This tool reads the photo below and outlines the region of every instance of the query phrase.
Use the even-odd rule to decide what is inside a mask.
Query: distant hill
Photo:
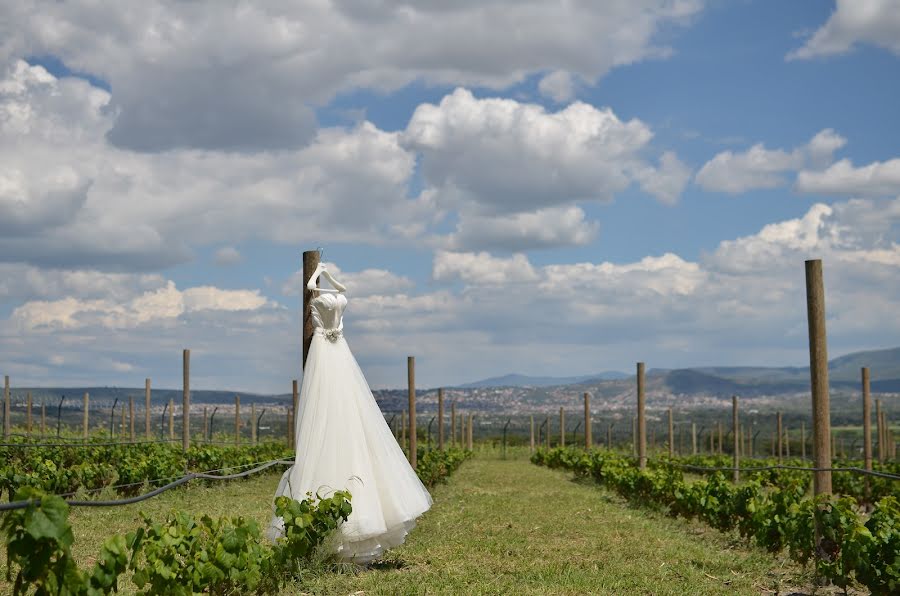
[[[605,371],[597,374],[565,377],[531,376],[519,374],[510,374],[486,379],[456,386],[462,389],[494,387],[545,387],[587,383],[592,381],[615,380],[626,378],[631,375],[618,371]]]

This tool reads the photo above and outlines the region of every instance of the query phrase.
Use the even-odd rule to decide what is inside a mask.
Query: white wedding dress
[[[348,490],[351,495],[352,514],[340,526],[329,544],[339,560],[365,563],[379,557],[385,550],[403,543],[407,535],[415,526],[417,518],[430,508],[433,499],[408,462],[377,404],[363,374],[343,337],[343,313],[348,301],[344,294],[323,293],[311,300],[310,309],[315,328],[305,365],[295,425],[296,448],[295,463],[283,475],[274,496],[286,495],[298,500],[305,499],[308,491],[326,498],[335,490]],[[266,534],[273,541],[283,533],[283,519],[274,515]]]

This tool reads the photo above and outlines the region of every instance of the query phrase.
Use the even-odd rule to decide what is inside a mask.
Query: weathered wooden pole
[[[816,469],[827,469],[831,467],[832,461],[829,438],[831,434],[830,419],[830,403],[828,379],[827,341],[826,337],[824,288],[821,259],[805,261],[806,273],[807,303],[809,337],[813,422],[813,451]],[[816,471],[814,475],[814,494],[830,494],[832,490],[832,476],[830,471]]]
[[[208,407],[204,405],[203,412],[203,440],[206,441],[209,434],[209,428]]]
[[[86,440],[89,438],[89,395],[86,391],[83,396],[83,439]]]
[[[668,409],[668,441],[669,457],[674,457],[675,453],[674,435],[673,412],[671,406]]]
[[[240,445],[240,425],[241,421],[240,416],[240,397],[236,395],[235,398],[235,418],[234,422],[235,434],[235,445],[238,446]]]
[[[310,303],[316,296],[315,292],[307,289],[307,285],[309,281],[319,264],[320,253],[316,250],[302,252],[302,259],[303,281],[301,290],[303,299],[302,302],[302,368],[305,369],[305,364],[314,331],[314,323],[311,316]],[[317,278],[315,286],[319,287],[319,281]]]
[[[450,415],[451,431],[451,447],[455,449],[456,443],[456,426],[457,422],[456,413],[456,400],[451,401],[451,417]]]
[[[4,440],[8,440],[11,431],[10,416],[10,380],[8,375],[4,375]]]
[[[130,441],[134,442],[136,438],[135,433],[135,414],[134,397],[129,395],[129,429]]]
[[[146,377],[145,382],[145,436],[148,441],[152,438],[151,433],[151,379]]]
[[[298,380],[294,379],[292,382],[292,400],[291,411],[289,416],[288,433],[288,442],[291,448],[296,447],[296,432],[297,418],[299,403],[299,395]]]
[[[256,446],[257,442],[256,413],[255,402],[251,402],[251,445]]]
[[[417,466],[417,449],[416,414],[415,364],[415,356],[408,356],[408,390],[409,412],[409,431],[410,443],[409,443],[410,465],[414,470]]]
[[[734,451],[733,456],[733,480],[736,484],[740,479],[739,464],[740,460],[739,451],[740,440],[739,427],[739,420],[738,397],[733,394],[732,401],[732,415],[733,441],[733,447]]]
[[[46,431],[46,404],[42,403],[41,406],[41,411],[40,428],[41,438],[43,439],[45,435]]]
[[[182,438],[182,445],[183,451],[188,451],[190,444],[190,349],[183,349],[183,394],[182,415],[183,419]]]
[[[585,436],[585,449],[590,450],[592,446],[592,428],[590,412],[590,394],[585,391],[583,396],[584,400],[584,414]]]
[[[534,453],[535,449],[535,430],[534,415],[530,415],[530,453]]]
[[[883,454],[884,450],[883,441],[883,432],[882,425],[883,421],[881,407],[881,399],[875,399],[876,407],[876,436],[877,442],[878,462],[883,464],[884,460]]]
[[[718,454],[721,455],[723,454],[723,448],[724,438],[723,425],[721,421],[717,421],[718,441]]]
[[[697,433],[696,423],[691,423],[692,447],[692,455],[697,455],[698,452]]]
[[[444,392],[443,388],[438,388],[438,450],[444,450]],[[532,449],[533,447],[533,439],[532,441]]]
[[[29,390],[26,395],[26,433],[30,438],[32,431],[32,395]]]
[[[644,378],[645,362],[638,362],[636,371],[637,393],[637,446],[639,466],[640,470],[646,468],[647,460],[646,427],[644,413],[645,405]]]
[[[783,447],[783,437],[782,416],[782,412],[777,412],[776,417],[776,431],[777,443],[776,441],[777,449],[777,460],[780,465],[782,463]]]
[[[560,423],[560,447],[565,447],[565,415],[563,407],[560,407],[559,413]]]
[[[174,440],[174,400],[170,398],[168,405],[168,433],[170,441]]]

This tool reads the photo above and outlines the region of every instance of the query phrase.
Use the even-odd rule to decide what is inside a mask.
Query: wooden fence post
[[[637,438],[639,466],[640,470],[646,468],[647,459],[646,440],[646,428],[644,414],[645,405],[644,382],[644,378],[645,362],[638,362],[636,371],[637,395]]]
[[[240,416],[240,397],[236,395],[235,398],[235,419],[234,423],[235,431],[235,445],[238,446],[240,445],[240,425],[241,421]]]
[[[738,396],[733,395],[732,400],[732,423],[734,439],[733,440],[733,447],[734,451],[733,456],[733,482],[738,483],[740,479],[739,464],[739,446],[740,442],[739,423]]]
[[[535,449],[535,431],[534,416],[533,413],[530,417],[530,453],[534,453]]]
[[[207,437],[209,436],[208,430],[209,432],[208,406],[204,406],[203,411],[203,442],[207,441]]]
[[[563,407],[560,407],[559,415],[560,419],[560,446],[565,448],[565,416]]]
[[[32,395],[29,390],[26,395],[26,433],[30,438],[32,431]]]
[[[832,463],[829,438],[831,434],[830,419],[830,402],[828,380],[828,366],[825,315],[824,285],[822,271],[822,261],[817,259],[805,261],[806,275],[807,299],[813,420],[813,433],[815,464],[816,468],[827,469],[831,467]],[[814,472],[814,494],[830,494],[832,490],[832,476],[830,471]]]
[[[438,392],[438,449],[442,451],[444,450],[444,389],[439,387]],[[533,448],[533,441],[532,446]]]
[[[183,349],[183,400],[182,409],[183,413],[182,444],[183,451],[188,451],[190,444],[190,349]]]
[[[135,443],[135,416],[134,397],[129,395],[129,427],[130,441]]]
[[[11,431],[10,416],[10,380],[8,375],[4,375],[4,440],[8,440]]]
[[[451,447],[455,449],[456,443],[456,426],[457,422],[456,413],[456,400],[451,401],[451,417],[450,415],[451,431],[450,433],[451,437]]]
[[[592,428],[590,412],[590,394],[585,391],[583,396],[584,400],[584,414],[585,436],[585,449],[590,450],[592,446]]]
[[[777,412],[776,416],[777,458],[778,463],[781,464],[782,462],[783,448],[783,439],[782,416],[782,412]]]
[[[83,396],[83,438],[86,442],[89,437],[89,393],[85,392]]]
[[[299,397],[298,380],[294,379],[292,382],[292,406],[291,414],[289,417],[288,439],[290,447],[295,448],[296,446],[296,432],[297,418],[299,403]]]
[[[251,402],[251,445],[255,446],[257,443],[256,414],[255,402]]]
[[[417,444],[416,411],[415,365],[415,356],[408,356],[408,390],[409,412],[409,434],[410,438],[409,449],[410,465],[414,470],[417,466]]]
[[[168,430],[170,442],[174,440],[174,400],[170,398],[168,405]]]
[[[668,409],[668,443],[669,457],[674,457],[675,453],[674,436],[673,413],[671,406]]]
[[[152,440],[151,429],[151,379],[146,377],[145,382],[145,436],[147,440]]]
[[[315,327],[311,314],[310,305],[311,301],[316,297],[314,291],[308,290],[307,285],[309,281],[319,264],[320,253],[316,250],[302,252],[302,259],[303,283],[301,289],[303,300],[303,310],[301,314],[302,328],[302,370],[305,369],[305,365]],[[319,286],[319,281],[317,278],[315,286]]]

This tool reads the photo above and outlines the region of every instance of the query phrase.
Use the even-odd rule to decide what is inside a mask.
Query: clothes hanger
[[[324,253],[323,249],[319,247],[320,260],[315,271],[307,284],[307,289],[311,291],[315,291],[333,293],[343,293],[347,288],[333,277],[322,260]],[[335,289],[326,288],[322,288],[316,285],[317,280],[320,275],[324,276]]]

